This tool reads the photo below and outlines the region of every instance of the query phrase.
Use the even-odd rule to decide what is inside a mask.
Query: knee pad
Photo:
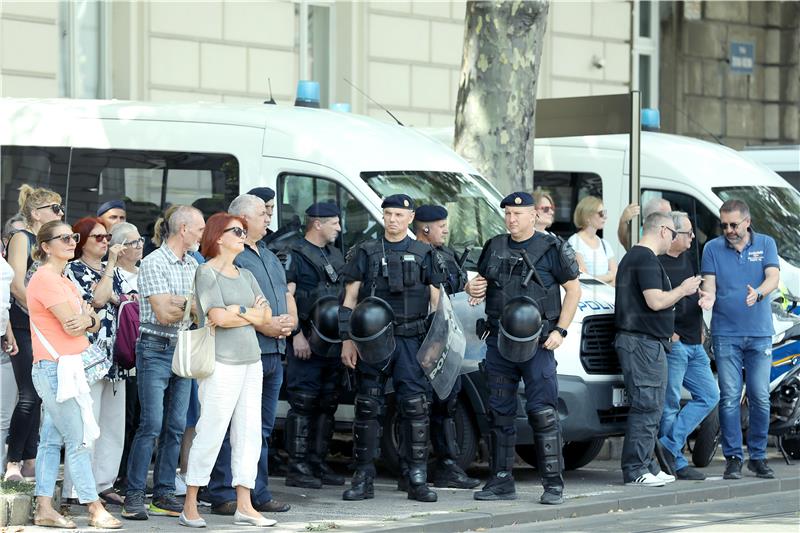
[[[334,415],[338,407],[339,403],[339,394],[337,390],[336,392],[323,394],[319,399],[319,410],[323,413],[332,416]]]
[[[311,392],[299,391],[291,391],[287,393],[288,399],[287,397],[288,402],[293,409],[303,414],[310,414],[315,411],[317,403],[317,395]]]
[[[428,414],[428,402],[426,396],[423,394],[419,394],[401,399],[399,402],[399,411],[402,418],[407,419],[417,419],[426,418]]]
[[[549,428],[557,426],[558,420],[558,415],[555,409],[548,407],[541,410],[528,412],[529,423],[535,431],[539,431],[548,430]]]
[[[355,416],[356,420],[373,420],[378,418],[382,413],[383,404],[379,399],[375,397],[358,394],[355,399]]]

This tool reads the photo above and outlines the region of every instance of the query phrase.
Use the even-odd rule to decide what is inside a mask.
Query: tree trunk
[[[467,3],[465,40],[455,122],[455,150],[472,164],[504,194],[519,190],[531,190],[533,183],[533,151],[537,79],[550,0],[510,1],[471,1]]]

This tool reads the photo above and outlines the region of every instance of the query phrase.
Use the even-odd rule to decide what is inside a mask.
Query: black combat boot
[[[469,477],[459,465],[451,458],[447,458],[439,460],[434,479],[434,487],[449,488],[470,489],[474,488],[480,484],[480,480]]]
[[[503,433],[502,429],[495,427],[490,431],[490,465],[493,475],[485,485],[483,489],[474,493],[474,499],[483,501],[506,500],[513,500],[517,499],[513,474],[513,467],[515,459],[514,436]]]
[[[339,486],[344,485],[345,481],[344,476],[336,473],[326,462],[328,452],[334,429],[334,419],[332,415],[327,413],[320,413],[316,420],[316,429],[314,437],[314,449],[309,458],[315,477],[319,478],[324,485],[330,485]]]
[[[537,468],[540,473],[544,490],[540,500],[541,504],[555,505],[563,503],[563,492],[564,486],[563,477],[562,440],[557,412],[553,408],[549,407],[543,410],[528,413],[529,422],[534,431],[534,442],[536,447],[537,461]]]
[[[343,496],[343,500],[350,501],[356,501],[374,498],[374,474],[366,470],[358,469],[357,468],[351,481],[351,488],[344,491]]]
[[[351,482],[351,488],[343,492],[343,499],[349,501],[361,500],[374,498],[374,482],[375,472],[374,461],[377,456],[381,429],[377,418],[382,412],[382,406],[380,400],[369,394],[358,393],[355,399],[355,420],[353,424],[353,457],[357,468]]]
[[[318,489],[322,487],[322,481],[314,475],[314,471],[308,461],[308,454],[310,427],[311,421],[310,417],[300,414],[292,409],[287,416],[286,423],[286,446],[289,457],[289,461],[285,484],[289,486]]]

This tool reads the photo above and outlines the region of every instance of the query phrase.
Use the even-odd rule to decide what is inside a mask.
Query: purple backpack
[[[134,368],[136,363],[136,352],[135,347],[139,332],[140,321],[139,312],[139,305],[138,301],[127,299],[120,303],[118,310],[117,323],[117,331],[114,343],[113,352],[113,356],[114,360],[120,368],[127,370]]]

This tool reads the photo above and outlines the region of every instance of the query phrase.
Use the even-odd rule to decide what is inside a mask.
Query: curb
[[[526,507],[529,503],[538,506],[533,509],[492,513],[470,511],[466,512],[453,512],[446,515],[435,513],[416,516],[379,526],[373,526],[352,529],[360,533],[384,532],[395,533],[456,533],[470,530],[485,529],[518,524],[569,518],[575,518],[616,512],[735,498],[759,494],[794,491],[800,491],[800,476],[781,479],[757,480],[724,484],[715,484],[707,487],[666,492],[653,492],[645,495],[620,498],[609,498],[598,501],[580,502],[581,499],[567,500],[564,505],[552,507],[542,506],[537,503],[520,501]]]

